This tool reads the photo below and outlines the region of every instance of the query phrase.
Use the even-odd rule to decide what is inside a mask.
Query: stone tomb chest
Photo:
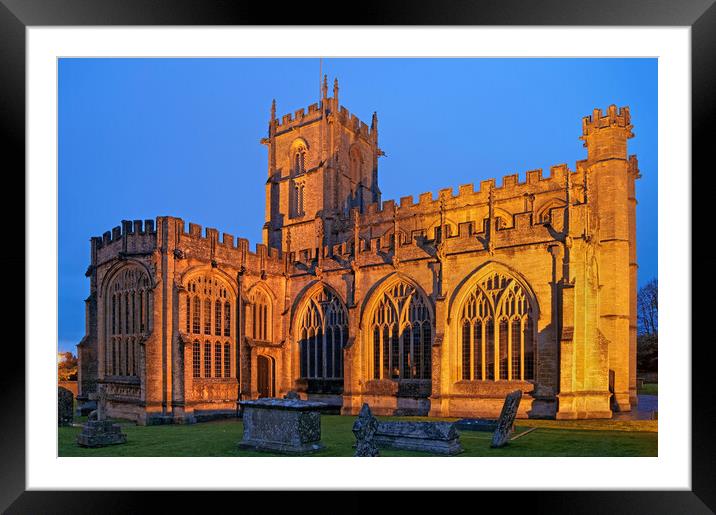
[[[429,452],[437,454],[454,455],[461,453],[463,449],[460,443],[459,436],[454,423],[448,422],[404,422],[379,422],[377,428],[374,439],[378,447]]]
[[[239,402],[243,410],[243,440],[238,444],[240,448],[263,450],[282,453],[299,454],[314,452],[322,448],[321,440],[320,410],[326,407],[325,403],[291,399],[265,398],[261,399]]]

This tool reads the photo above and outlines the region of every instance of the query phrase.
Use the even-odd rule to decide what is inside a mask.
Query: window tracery
[[[197,337],[192,346],[192,377],[197,378],[227,378],[232,377],[231,368],[231,344],[225,341],[227,337],[232,337],[231,316],[234,299],[225,283],[211,274],[202,274],[191,278],[187,285],[185,304],[186,308],[184,325],[188,332],[196,337],[200,335],[203,345]]]
[[[499,273],[492,273],[475,285],[460,309],[461,380],[534,380],[534,313],[525,290],[515,279]]]
[[[298,328],[300,361],[300,374],[302,378],[339,379],[343,377],[343,349],[347,343],[348,333],[347,311],[341,300],[327,288],[321,288],[308,299],[306,308],[301,317]]]
[[[266,293],[258,289],[253,296],[252,303],[253,339],[260,341],[271,341],[271,334],[272,320],[270,299]]]
[[[137,376],[139,372],[138,349],[139,341],[148,334],[149,324],[149,311],[151,292],[149,276],[139,267],[130,265],[119,271],[114,277],[108,287],[105,326],[107,330],[107,337],[105,341],[105,374],[115,376]]]
[[[407,282],[401,281],[384,292],[373,313],[371,332],[373,340],[373,379],[431,379],[432,318],[427,301],[424,295]]]

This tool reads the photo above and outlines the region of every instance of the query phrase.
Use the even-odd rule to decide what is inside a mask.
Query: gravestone
[[[122,432],[120,426],[106,419],[106,395],[103,385],[98,386],[97,401],[97,409],[90,414],[87,422],[83,425],[81,433],[77,436],[77,444],[82,447],[101,447],[118,444],[123,444],[127,442],[127,438],[126,434]]]
[[[239,402],[243,409],[243,440],[238,444],[240,448],[270,451],[282,453],[297,454],[304,454],[322,449],[321,438],[320,409],[326,406],[325,403],[295,399],[262,398],[257,400],[243,401]]]
[[[425,422],[402,421],[398,422],[379,422],[375,436],[375,442],[378,447],[426,452],[434,454],[455,455],[463,452],[458,433],[455,427],[455,423],[449,422]]]
[[[512,432],[514,427],[514,423],[522,396],[522,391],[518,390],[511,393],[506,396],[498,422],[492,438],[491,447],[496,448],[502,447],[508,444]]]
[[[378,426],[378,420],[373,416],[367,403],[364,403],[357,419],[354,424],[352,429],[356,439],[356,450],[354,456],[359,457],[372,457],[379,456],[379,452],[375,440],[375,436]]]
[[[73,413],[74,397],[71,391],[62,387],[58,387],[58,426],[70,426],[73,421]]]

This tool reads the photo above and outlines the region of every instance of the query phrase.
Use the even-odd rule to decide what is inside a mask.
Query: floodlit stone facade
[[[565,165],[552,166],[549,177],[533,169],[522,183],[515,174],[453,189],[382,202],[378,181],[378,120],[374,113],[370,127],[339,105],[337,81],[331,98],[324,80],[320,102],[277,119],[273,104],[267,137],[268,165],[263,243],[250,251],[248,241],[169,216],[143,221],[123,221],[121,226],[91,240],[90,295],[86,301],[86,336],[79,345],[81,401],[91,398],[99,382],[106,385],[108,414],[136,419],[140,423],[189,423],[211,416],[236,414],[238,401],[298,391],[301,397],[331,403],[344,414],[357,414],[365,401],[375,414],[425,414],[448,417],[497,416],[508,391],[523,390],[518,417],[609,418],[614,410],[629,411],[636,400],[636,296],[635,181],[639,176],[636,156],[627,156],[627,140],[632,137],[629,109],[613,106],[584,118],[582,137],[588,155],[571,170]]]

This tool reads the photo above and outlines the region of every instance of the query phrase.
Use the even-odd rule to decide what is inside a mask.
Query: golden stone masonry
[[[518,389],[524,392],[518,417],[570,419],[611,417],[614,411],[629,411],[636,402],[636,294],[635,181],[639,176],[636,156],[627,156],[627,140],[632,137],[629,107],[598,109],[583,119],[582,137],[588,155],[571,170],[565,165],[553,166],[547,178],[538,170],[527,171],[525,183],[516,174],[490,180],[418,196],[382,201],[378,181],[378,119],[374,113],[370,127],[339,105],[337,80],[330,98],[325,77],[320,102],[277,119],[273,103],[266,139],[268,165],[263,243],[251,251],[246,240],[167,216],[145,221],[123,221],[121,226],[91,240],[90,295],[86,301],[86,335],[79,344],[79,402],[88,405],[99,383],[106,385],[108,415],[133,419],[141,424],[188,423],[219,416],[235,416],[239,400],[283,395],[294,389],[303,398],[327,402],[343,414],[357,414],[365,401],[376,415],[415,414],[443,417],[498,416],[506,393]]]

